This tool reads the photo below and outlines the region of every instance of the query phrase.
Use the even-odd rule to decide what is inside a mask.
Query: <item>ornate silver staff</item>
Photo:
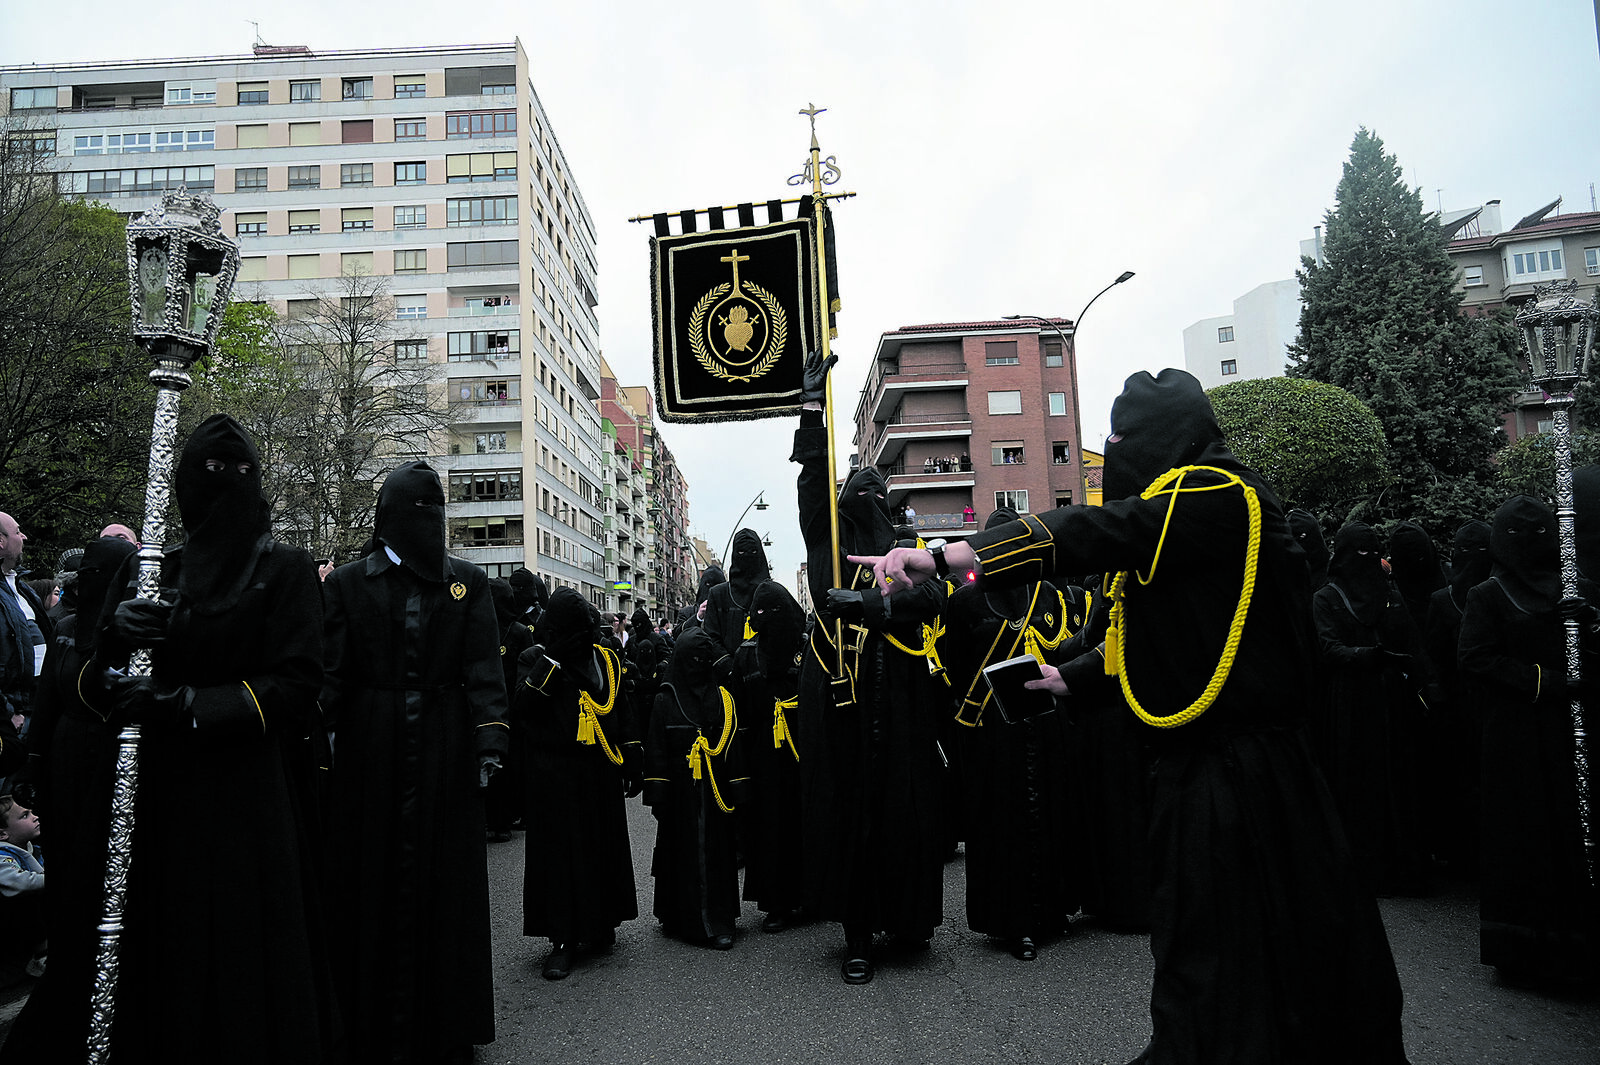
[[[1563,598],[1574,598],[1577,594],[1577,560],[1571,450],[1570,408],[1574,405],[1576,388],[1587,378],[1588,362],[1600,316],[1600,293],[1588,304],[1579,301],[1576,280],[1563,279],[1536,287],[1534,297],[1515,318],[1515,324],[1523,331],[1533,383],[1549,394],[1556,454],[1556,490]],[[1589,884],[1594,885],[1595,861],[1588,754],[1581,699],[1573,698],[1570,708],[1575,744],[1574,756],[1577,798]],[[1579,621],[1569,617],[1565,623],[1567,674],[1575,690],[1581,675]]]
[[[158,599],[181,392],[191,384],[190,367],[209,350],[220,325],[238,269],[238,247],[220,228],[218,207],[211,200],[179,190],[127,225],[127,260],[133,336],[155,362],[148,379],[158,388],[152,431],[137,588],[140,598]],[[140,727],[131,723],[120,730],[113,794],[88,1043],[88,1061],[100,1065],[110,1059],[122,932],[134,830]],[[134,654],[128,672],[139,677],[150,673],[150,654],[142,649]]]

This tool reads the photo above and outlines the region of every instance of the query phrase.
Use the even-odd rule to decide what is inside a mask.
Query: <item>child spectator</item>
[[[37,814],[15,803],[11,795],[2,795],[0,799],[0,897],[10,901],[3,903],[4,925],[6,932],[5,952],[12,956],[21,948],[28,958],[24,970],[27,975],[35,978],[43,976],[46,956],[46,940],[43,897],[45,878],[42,864],[33,852],[33,841],[39,838],[40,828]]]

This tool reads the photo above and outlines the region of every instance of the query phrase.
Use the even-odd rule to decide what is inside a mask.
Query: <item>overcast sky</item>
[[[1182,364],[1181,329],[1198,319],[1230,313],[1232,300],[1261,283],[1293,276],[1300,242],[1324,219],[1356,128],[1374,129],[1432,208],[1456,209],[1500,198],[1505,225],[1560,195],[1566,211],[1589,211],[1600,168],[1593,103],[1600,95],[1600,58],[1592,0],[1425,3],[1400,0],[1352,0],[1336,5],[1261,0],[975,3],[814,0],[804,4],[703,0],[559,3],[278,0],[257,5],[186,1],[142,5],[80,0],[66,14],[43,3],[7,4],[0,18],[0,63],[247,54],[255,18],[265,42],[329,49],[523,41],[535,84],[598,229],[602,350],[625,384],[649,380],[648,226],[627,223],[635,215],[786,196],[808,153],[807,103],[828,109],[816,122],[820,143],[844,173],[834,190],[859,194],[836,207],[842,298],[836,386],[840,461],[849,454],[854,402],[880,334],[905,325],[1027,314],[1071,316],[1124,269],[1138,276],[1104,296],[1084,319],[1078,346],[1086,444],[1095,447],[1105,434],[1110,404],[1129,372]],[[772,535],[774,575],[790,583],[804,554],[796,523],[789,421],[663,428],[690,482],[692,529],[721,550],[740,512],[760,489],[774,506],[746,523]]]

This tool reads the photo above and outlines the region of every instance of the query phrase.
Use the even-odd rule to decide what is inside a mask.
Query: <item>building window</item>
[[[1523,245],[1509,254],[1511,268],[1507,274],[1517,282],[1528,282],[1564,278],[1565,274],[1561,242],[1557,240],[1530,245]]]
[[[450,474],[450,502],[466,502],[512,500],[522,500],[522,473],[518,470],[505,471],[473,471]]]
[[[1592,247],[1584,249],[1586,272],[1587,276],[1595,276],[1600,275],[1600,247]]]
[[[503,265],[516,265],[519,261],[519,245],[516,240],[503,241],[490,241],[449,243],[448,248],[447,266],[451,269],[456,269]]]
[[[401,162],[395,164],[395,185],[415,185],[426,184],[426,162]]]
[[[155,136],[154,151],[209,151],[215,148],[215,130],[188,130],[156,131]]]
[[[293,279],[314,279],[320,277],[320,255],[316,254],[288,255],[288,278]],[[315,306],[316,300],[309,301],[290,301],[291,318],[295,309],[294,304],[303,302],[307,302]]]
[[[513,136],[517,130],[516,111],[464,112],[446,113],[446,139],[467,139]]]
[[[448,334],[448,358],[452,362],[479,361],[492,358],[507,358],[520,355],[520,330],[492,330],[491,331],[455,332]]]
[[[1004,341],[1002,342],[985,342],[985,360],[987,366],[1014,365],[1019,363],[1017,341]]]
[[[320,165],[311,165],[309,166],[292,166],[288,168],[287,183],[289,189],[304,188],[321,188]]]
[[[341,213],[341,228],[343,232],[368,231],[373,230],[374,209],[370,207],[359,207],[357,208],[342,208]]]
[[[499,84],[483,84],[480,88],[480,94],[485,96],[502,95],[515,95],[515,88],[514,84],[504,83]]]
[[[475,452],[481,454],[503,452],[507,450],[507,434],[503,432],[475,433]]]
[[[394,264],[393,273],[398,274],[421,274],[427,272],[427,249],[406,249],[395,251],[394,256]]]
[[[1220,366],[1220,372],[1222,376],[1228,376],[1237,375],[1238,371],[1237,366],[1237,360],[1222,360]]]
[[[1462,283],[1464,287],[1481,286],[1485,284],[1483,276],[1483,267],[1481,266],[1468,266],[1464,268],[1463,273]]]
[[[1234,327],[1230,326],[1219,327],[1217,331],[1219,343],[1229,343],[1234,341]]]
[[[1055,504],[1056,508],[1073,505],[1073,493],[1069,490],[1064,491],[1059,491],[1055,493]]]
[[[289,215],[289,234],[314,234],[320,232],[321,213],[319,209],[307,209],[305,210],[290,210]]]
[[[216,98],[216,87],[214,79],[187,83],[167,83],[165,101],[169,105],[178,105],[208,103],[214,103]],[[54,89],[49,89],[50,97],[48,103],[35,104],[35,106],[54,106],[55,100]]]
[[[394,229],[407,229],[426,228],[427,224],[426,207],[422,205],[399,205],[394,208]]]
[[[350,120],[341,123],[341,143],[347,144],[356,143],[372,143],[374,138],[374,120]]]
[[[263,148],[268,146],[268,125],[264,124],[236,125],[236,143],[238,148]]]
[[[447,156],[447,181],[451,183],[483,182],[516,179],[516,152],[484,152]]]
[[[267,212],[256,212],[254,213],[240,213],[235,215],[235,231],[237,237],[257,237],[266,235],[267,227]]]
[[[341,276],[352,277],[360,277],[371,276],[374,271],[374,252],[346,252],[341,254]]]
[[[515,224],[518,220],[516,196],[446,200],[447,226]]]
[[[394,124],[394,141],[419,141],[427,139],[426,121],[421,119],[412,119],[410,120],[396,120]]]
[[[1050,392],[1048,396],[1048,413],[1052,416],[1063,416],[1067,414],[1067,398],[1065,392]]]
[[[1023,464],[1024,460],[1024,448],[1022,442],[1018,441],[992,442],[991,449],[993,465]]]
[[[395,315],[396,320],[424,320],[428,317],[427,304],[427,297],[423,295],[406,295],[394,297]]]
[[[313,317],[319,309],[320,301],[313,299],[291,299],[286,302],[285,320],[293,322],[304,320]],[[286,348],[286,354],[299,365],[311,365],[317,361],[318,355],[315,345],[291,345]],[[296,258],[317,258],[315,257],[290,256],[291,272]]]
[[[1044,356],[1044,363],[1047,368],[1058,368],[1064,366],[1063,349],[1060,340],[1045,340],[1043,344]]]
[[[236,192],[257,191],[265,191],[267,187],[267,167],[243,168],[234,170],[234,188]]]
[[[268,103],[268,83],[264,81],[255,81],[253,82],[239,82],[237,86],[237,101],[239,105],[263,105]]]
[[[65,194],[134,195],[175,190],[182,186],[191,191],[213,191],[215,186],[215,169],[212,165],[191,167],[149,168],[74,172],[57,174],[58,190]]]
[[[373,95],[373,78],[368,77],[364,78],[342,78],[342,96],[344,100],[361,99],[371,99]]]
[[[394,342],[394,350],[396,362],[425,362],[428,356],[427,343],[426,339],[409,339]]]
[[[297,80],[290,82],[290,102],[312,102],[321,100],[321,80]]]
[[[353,164],[341,164],[340,173],[340,181],[341,187],[369,187],[373,185],[373,163],[355,163]]]
[[[55,86],[30,88],[15,88],[11,90],[11,110],[44,109],[54,109],[57,105],[58,94]],[[185,94],[190,90],[184,88]]]
[[[394,75],[394,94],[396,98],[426,97],[426,81],[424,75]]]
[[[1062,465],[1070,464],[1071,458],[1071,450],[1069,442],[1053,442],[1051,446],[1052,450],[1052,464]]]
[[[1020,414],[1022,409],[1021,402],[1021,390],[1013,391],[988,391],[988,414],[993,415]]]
[[[1008,507],[1020,514],[1028,514],[1028,490],[1001,490],[994,493],[996,509]]]
[[[289,124],[289,146],[316,146],[321,144],[321,122],[299,122]]]
[[[241,256],[237,277],[238,282],[267,280],[267,260],[265,256]]]

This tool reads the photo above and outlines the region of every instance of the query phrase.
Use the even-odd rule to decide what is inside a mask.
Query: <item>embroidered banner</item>
[[[655,379],[659,416],[668,421],[687,422],[758,419],[793,414],[799,410],[804,353],[819,346],[816,273],[811,219],[675,236],[655,236],[651,241]]]

